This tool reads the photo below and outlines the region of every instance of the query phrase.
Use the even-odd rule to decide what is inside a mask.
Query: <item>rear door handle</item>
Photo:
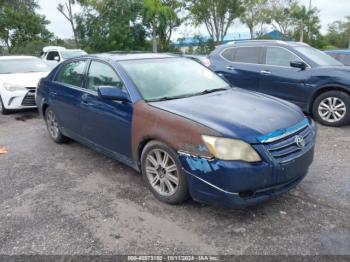
[[[52,96],[56,96],[57,94],[57,92],[55,91],[50,91],[50,95]]]
[[[232,66],[227,66],[226,69],[229,70],[234,70],[234,67]]]
[[[270,75],[271,73],[272,72],[265,70],[263,70],[259,72],[263,75]]]

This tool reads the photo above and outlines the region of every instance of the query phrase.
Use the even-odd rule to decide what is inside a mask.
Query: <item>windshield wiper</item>
[[[230,87],[226,87],[224,88],[208,89],[197,93],[193,93],[184,95],[174,96],[167,96],[154,99],[152,99],[146,100],[149,102],[153,102],[164,101],[176,99],[185,98],[200,95],[216,92],[221,91],[228,90],[232,88]]]
[[[146,101],[151,102],[153,102],[164,101],[176,99],[185,98],[193,95],[180,95],[178,96],[167,96],[154,99],[150,99]]]
[[[223,91],[231,89],[231,87],[227,87],[223,88],[209,89],[207,89],[193,95],[200,95],[212,93],[220,91]]]

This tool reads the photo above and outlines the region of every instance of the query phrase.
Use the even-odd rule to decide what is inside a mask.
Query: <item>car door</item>
[[[302,61],[302,59],[288,49],[272,46],[274,47],[265,47],[264,58],[265,64],[262,66],[259,90],[261,92],[287,100],[296,104],[303,108],[307,103],[310,93],[306,85],[307,81],[311,76],[310,67],[306,68],[307,69],[294,68],[290,66],[290,61]]]
[[[110,86],[116,88],[120,88],[127,93],[127,91],[120,78],[112,66],[102,61],[92,60],[87,74],[86,89],[82,97],[80,109],[82,135],[91,142],[98,145],[98,146],[118,154],[117,157],[125,156],[127,157],[131,157],[131,131],[132,105],[131,103],[108,100],[102,98],[98,96],[97,90],[99,86]]]
[[[80,135],[79,110],[81,99],[82,94],[84,94],[83,90],[84,80],[84,76],[87,69],[88,61],[86,60],[76,60],[65,64],[60,67],[49,90],[50,94],[51,106],[56,115],[63,130],[73,135]]]
[[[221,53],[222,58],[225,60],[224,67],[222,70],[225,77],[232,85],[246,89],[257,91],[259,87],[259,82],[263,52],[263,48],[259,47],[229,47]]]

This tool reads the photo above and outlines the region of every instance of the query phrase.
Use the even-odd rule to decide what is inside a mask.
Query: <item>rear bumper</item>
[[[229,208],[238,208],[253,205],[270,200],[287,192],[292,189],[301,182],[306,175],[313,160],[314,152],[314,146],[297,159],[295,159],[288,165],[276,165],[263,162],[256,164],[252,164],[234,161],[221,161],[215,160],[211,161],[190,156],[180,155],[180,160],[183,164],[184,170],[187,176],[190,192],[193,199],[197,201],[212,204]]]

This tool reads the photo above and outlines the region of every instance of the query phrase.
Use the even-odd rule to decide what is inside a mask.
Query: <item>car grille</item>
[[[35,97],[35,88],[32,89],[26,88],[30,90],[28,92],[25,96],[22,102],[22,106],[36,106]]]
[[[264,144],[265,148],[267,149],[269,153],[276,161],[280,163],[289,161],[298,157],[302,153],[309,149],[313,145],[314,141],[314,135],[309,125],[308,125],[300,130],[288,136],[272,142]],[[304,146],[297,146],[297,139],[302,137],[304,142]]]

